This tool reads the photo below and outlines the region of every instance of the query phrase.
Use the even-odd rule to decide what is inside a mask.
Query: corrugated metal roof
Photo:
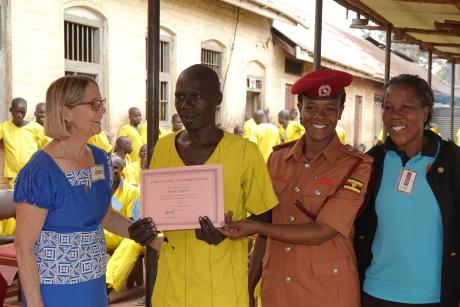
[[[327,60],[321,64],[327,67],[332,64],[337,64],[342,65],[356,71],[355,75],[363,77],[380,82],[384,81],[385,52],[367,40],[331,25],[323,21],[322,34],[322,58]],[[300,25],[296,26],[274,20],[273,27],[295,43],[304,51],[312,55],[314,48],[314,31],[313,27],[308,29]],[[390,75],[394,76],[405,73],[414,74],[418,75],[426,79],[427,75],[427,70],[415,63],[404,60],[396,55],[392,54],[391,58]],[[432,87],[433,89],[446,94],[450,94],[450,87],[444,83],[437,76],[432,75]]]
[[[392,30],[408,41],[417,43],[423,48],[427,50],[432,49],[434,53],[450,60],[460,60],[460,1],[456,0],[345,0],[335,0],[336,2],[369,18],[378,24],[385,27],[391,26]]]

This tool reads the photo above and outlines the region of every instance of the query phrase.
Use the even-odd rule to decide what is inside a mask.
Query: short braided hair
[[[409,85],[413,87],[417,95],[421,101],[423,106],[427,106],[429,109],[429,113],[425,125],[429,124],[432,118],[432,115],[434,103],[434,96],[433,92],[431,88],[425,80],[416,75],[402,74],[395,77],[391,78],[384,88],[384,94],[391,85],[400,84],[405,84]]]

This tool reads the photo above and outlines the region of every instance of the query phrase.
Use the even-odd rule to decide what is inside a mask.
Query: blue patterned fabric
[[[101,277],[105,274],[106,256],[106,251],[103,228],[101,226],[97,231],[87,232],[61,233],[49,231],[42,231],[35,245],[35,252],[41,284],[73,284],[87,281]]]
[[[110,156],[98,148],[89,145],[92,151],[96,165],[102,165],[104,170],[104,179],[92,179],[90,169],[80,170],[64,173],[50,156],[43,151],[39,151],[34,154],[27,165],[20,171],[15,185],[14,198],[15,203],[28,203],[48,210],[43,227],[35,246],[35,252],[40,278],[40,287],[45,307],[82,307],[102,307],[107,306],[107,298],[105,290],[105,243],[101,223],[110,205],[112,177]],[[28,306],[24,299],[23,306]]]

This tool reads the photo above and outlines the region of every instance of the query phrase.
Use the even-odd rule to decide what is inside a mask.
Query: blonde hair
[[[45,106],[46,110],[45,125],[45,133],[47,136],[58,140],[65,139],[71,136],[69,123],[66,123],[64,116],[64,107],[74,107],[80,102],[89,83],[98,84],[92,79],[85,76],[66,76],[58,79],[51,83],[46,94],[46,102]]]

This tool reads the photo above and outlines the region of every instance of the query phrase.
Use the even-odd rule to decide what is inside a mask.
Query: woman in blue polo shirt
[[[383,101],[383,122],[389,135],[384,144],[377,145],[368,152],[374,159],[374,185],[370,192],[371,199],[356,222],[355,246],[359,270],[363,288],[363,307],[429,306],[458,307],[460,298],[460,187],[457,183],[460,178],[460,149],[452,142],[443,140],[433,132],[425,129],[430,121],[434,102],[433,93],[429,86],[423,79],[413,75],[400,75],[390,80],[386,86]]]

